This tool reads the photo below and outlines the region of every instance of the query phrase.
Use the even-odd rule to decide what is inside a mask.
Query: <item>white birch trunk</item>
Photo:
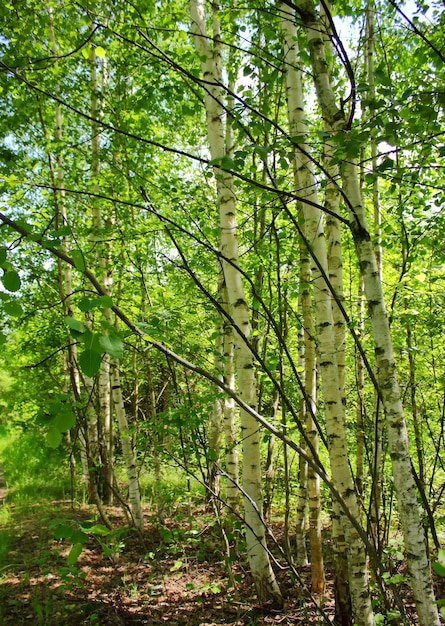
[[[380,527],[381,508],[383,488],[384,431],[385,427],[377,390],[374,390],[375,423],[374,452],[373,450],[374,465],[372,473],[373,479],[371,498],[371,527],[378,549],[380,549],[382,531]],[[375,176],[372,185],[372,195],[374,239],[374,250],[380,281],[382,281],[382,261],[381,228],[380,193],[378,172],[377,145],[375,134],[371,134],[370,141],[371,162],[372,172]],[[363,115],[372,115],[375,109],[373,107],[376,99],[374,58],[375,42],[374,13],[374,0],[368,0],[366,10],[366,35],[365,48],[367,81],[369,86],[369,100],[371,104],[367,112],[364,108]],[[363,277],[360,278],[363,285],[363,297],[364,291]]]
[[[235,357],[239,394],[243,401],[256,408],[256,384],[253,359],[248,343],[250,335],[250,323],[249,312],[238,267],[238,247],[236,233],[236,207],[232,174],[215,167],[219,213],[222,262],[231,315],[238,330],[235,334]],[[250,567],[260,603],[282,607],[282,598],[269,559],[262,516],[262,502],[259,424],[247,411],[241,410],[241,435],[243,442],[243,488],[246,494],[244,501],[246,529],[246,543]],[[201,57],[203,77],[206,81],[205,104],[209,145],[212,160],[225,156],[225,142],[222,101],[223,97],[221,63],[219,44],[219,25],[215,11],[213,15],[213,48],[209,44],[206,32],[204,6],[202,0],[192,0],[189,4],[193,37],[197,50]]]
[[[118,424],[123,456],[127,470],[130,509],[135,527],[139,530],[143,530],[143,514],[137,469],[136,458],[133,447],[124,405],[120,380],[119,364],[117,360],[112,360],[110,364],[112,395],[114,408]]]
[[[314,292],[319,361],[322,380],[331,469],[334,482],[356,520],[360,519],[358,503],[348,459],[344,404],[341,397],[336,352],[335,331],[330,292],[318,267],[314,264],[312,270],[314,278]],[[314,205],[318,204],[315,179],[311,162],[307,155],[310,150],[305,140],[300,144],[305,153],[295,148],[295,181],[299,195],[314,203],[304,205],[306,236],[323,271],[328,275],[328,263],[322,213]],[[286,79],[289,124],[292,136],[307,137],[308,132],[304,119],[304,102],[299,59],[294,21],[286,5],[281,4],[281,28],[285,38]],[[356,624],[362,626],[370,626],[374,624],[374,617],[371,605],[368,580],[367,557],[361,540],[357,532],[346,518],[342,515],[348,548],[349,579],[352,603]]]
[[[105,502],[111,502],[111,484],[112,478],[110,456],[109,450],[107,446],[111,440],[110,433],[110,392],[109,369],[109,358],[105,355],[97,379],[97,399],[98,409],[96,418],[92,420],[97,438],[97,454],[95,470],[98,496]],[[91,189],[94,194],[99,191],[98,182],[100,171],[100,161],[99,157],[100,143],[100,133],[99,126],[95,121],[100,115],[99,87],[96,54],[92,46],[89,59],[91,68],[91,96],[90,111],[92,120],[91,127]],[[97,200],[93,197],[91,209],[92,219],[92,231],[90,239],[92,250],[95,260],[95,265],[99,278],[103,283],[104,262],[103,257],[104,251],[102,237],[100,233],[103,225],[100,207]],[[89,381],[89,387],[94,390],[93,381]],[[90,414],[92,419],[92,404]]]
[[[239,467],[238,452],[236,430],[236,417],[235,402],[233,398],[225,395],[223,409],[223,422],[225,449],[225,456],[227,480],[226,483],[226,500],[230,510],[234,512],[238,511],[240,498],[240,494],[237,486],[239,478]],[[226,386],[235,391],[234,347],[234,334],[233,327],[225,316],[223,326],[223,380]],[[222,294],[222,305],[228,314],[229,308],[227,290],[224,283]]]
[[[364,424],[365,406],[364,399],[365,377],[365,369],[362,356],[356,351],[355,361],[357,394],[356,419],[357,442],[356,455],[356,480],[357,490],[361,496],[364,486],[364,466],[365,444]],[[362,279],[360,276],[358,291],[358,327],[357,327],[359,342],[364,336],[364,288]]]
[[[218,397],[214,400],[212,410],[208,422],[207,433],[207,452],[208,488],[206,496],[208,502],[214,502],[214,505],[219,511],[220,505],[218,498],[220,494],[220,450],[222,430],[224,400]],[[224,320],[220,315],[217,331],[218,335],[216,339],[215,353],[216,355],[216,369],[222,381],[224,378],[222,373],[224,369],[224,357],[223,353],[224,347],[224,336],[223,332]],[[221,279],[218,286],[219,293],[221,293]]]
[[[412,587],[421,626],[439,626],[440,622],[434,594],[426,544],[417,501],[417,491],[412,472],[408,437],[397,376],[390,329],[379,270],[363,207],[356,164],[348,158],[341,166],[343,192],[348,200],[350,213],[350,226],[363,279],[369,314],[372,325],[378,384],[383,404],[388,430],[388,442],[398,503],[398,507]],[[323,28],[316,14],[312,0],[296,0],[297,9],[305,25],[317,95],[323,117],[334,132],[345,131],[346,125],[344,111],[337,107],[334,93],[326,69],[325,51],[322,38]]]

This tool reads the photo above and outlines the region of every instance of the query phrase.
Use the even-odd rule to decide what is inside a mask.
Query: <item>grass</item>
[[[63,450],[48,448],[43,436],[37,430],[21,432],[17,431],[6,431],[0,432],[0,466],[2,467],[5,485],[8,490],[7,502],[21,506],[46,500],[65,499],[71,490],[68,467],[67,456]]]

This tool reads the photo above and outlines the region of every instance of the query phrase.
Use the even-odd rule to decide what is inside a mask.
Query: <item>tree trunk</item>
[[[115,358],[110,364],[110,368],[112,388],[112,397],[119,430],[123,456],[127,470],[130,509],[135,527],[139,530],[143,530],[143,515],[137,469],[136,458],[132,444],[131,435],[125,411],[120,380],[119,363]]]
[[[336,340],[331,295],[324,277],[328,276],[328,264],[322,212],[315,207],[319,204],[316,189],[316,181],[313,173],[312,164],[308,156],[309,151],[308,142],[304,141],[298,144],[302,149],[295,148],[295,182],[300,196],[312,203],[304,205],[306,237],[318,262],[312,267],[318,348],[318,360],[321,374],[331,468],[334,482],[356,520],[360,520],[359,508],[349,463],[347,444],[344,404],[340,388],[340,378],[336,355]],[[341,521],[345,532],[348,549],[349,579],[353,609],[356,624],[366,626],[374,624],[374,618],[369,593],[367,559],[364,547],[358,533],[341,512]],[[304,104],[300,66],[294,22],[287,6],[282,3],[281,8],[282,19],[281,23],[286,42],[286,66],[288,113],[291,135],[306,138],[308,133],[304,118]],[[324,276],[320,270],[318,263],[323,270]]]
[[[215,166],[220,227],[221,257],[231,314],[235,327],[235,360],[239,393],[244,402],[256,409],[257,403],[256,383],[253,357],[249,345],[251,327],[248,308],[238,265],[238,247],[236,233],[236,207],[232,174]],[[281,608],[283,601],[270,562],[266,544],[265,529],[262,517],[262,502],[259,425],[253,417],[241,409],[241,435],[243,442],[243,482],[247,553],[259,600],[263,604]],[[213,17],[213,46],[211,47],[206,33],[204,7],[202,0],[193,0],[189,3],[193,37],[198,52],[201,57],[203,77],[206,82],[205,104],[209,145],[212,160],[222,159],[226,153],[222,103],[223,99],[219,27],[215,5]]]
[[[223,419],[225,450],[226,472],[227,476],[226,485],[226,500],[230,510],[234,512],[238,512],[240,496],[238,487],[239,471],[238,453],[236,427],[236,416],[235,403],[232,397],[224,396]],[[223,327],[223,354],[224,362],[223,379],[225,384],[231,389],[235,390],[234,353],[234,333],[233,328],[228,319],[225,317]],[[228,312],[227,291],[224,286],[223,295],[225,311]]]
[[[363,279],[369,314],[372,325],[379,391],[383,404],[388,430],[388,441],[398,502],[398,507],[413,591],[420,624],[424,626],[438,626],[440,622],[435,601],[424,533],[417,501],[417,491],[412,472],[408,437],[397,377],[388,317],[384,300],[382,284],[362,201],[356,165],[351,158],[341,164],[342,185],[350,213],[350,226]],[[323,27],[316,14],[312,0],[297,0],[296,4],[299,14],[305,25],[316,91],[323,117],[329,124],[333,132],[347,132],[347,124],[344,111],[336,105],[335,97],[326,69],[327,65],[322,37]]]
[[[48,157],[52,182],[54,190],[54,200],[56,211],[56,229],[60,229],[68,225],[68,219],[65,192],[65,179],[64,166],[62,154],[60,149],[54,160],[52,153],[48,150]],[[77,365],[77,349],[75,340],[69,335],[67,339],[68,343],[67,352],[64,356],[64,369],[66,373],[66,391],[71,387],[75,401],[80,401],[80,386],[79,371]],[[58,280],[59,292],[65,317],[73,317],[72,291],[72,267],[58,259]],[[78,419],[77,425],[79,436],[82,471],[86,489],[88,493],[90,477],[87,448],[83,434],[83,425],[79,419],[79,411],[77,411]],[[60,104],[56,101],[55,108],[55,137],[59,145],[63,145],[63,118]],[[58,48],[54,28],[53,11],[52,7],[48,5],[49,27],[51,49],[57,62]],[[62,251],[68,255],[70,245],[69,236],[65,235],[62,240]],[[70,455],[70,465],[73,476],[75,461],[73,450]],[[57,80],[56,85],[56,94],[61,89]]]

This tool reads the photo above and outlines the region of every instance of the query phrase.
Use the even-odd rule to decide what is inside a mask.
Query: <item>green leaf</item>
[[[389,169],[393,169],[395,167],[395,163],[394,160],[386,156],[383,160],[382,162],[377,168],[380,172],[385,171]]]
[[[218,453],[213,448],[209,448],[208,451],[208,458],[212,461],[217,461],[218,457]]]
[[[99,343],[103,350],[108,353],[111,357],[119,359],[122,358],[124,348],[123,343],[121,338],[115,335],[102,335],[99,339]]]
[[[74,249],[70,251],[70,255],[74,262],[75,268],[81,272],[84,272],[86,268],[83,254],[80,250],[76,249]]]
[[[92,332],[88,329],[82,336],[81,340],[84,344],[86,350],[90,350],[95,353],[101,355],[104,351],[99,342],[100,335]]]
[[[221,160],[220,167],[224,170],[231,170],[235,169],[235,163],[232,158],[226,155],[224,155]]]
[[[99,305],[100,307],[105,309],[107,308],[111,308],[113,305],[113,301],[110,295],[103,295],[98,298]]]
[[[4,303],[3,307],[5,312],[6,313],[12,317],[20,317],[23,313],[22,307],[21,306],[19,302],[15,300],[11,300],[9,301]]]
[[[256,144],[254,146],[254,151],[259,155],[261,159],[265,159],[267,156],[269,151],[266,147]]]
[[[0,266],[4,264],[6,260],[6,256],[7,252],[6,248],[2,247],[0,247]]]
[[[1,331],[0,333],[0,345],[4,344],[5,342],[6,344],[7,338]]]
[[[3,275],[2,280],[4,286],[8,291],[15,292],[19,290],[21,285],[21,281],[18,273],[14,270],[9,270]]]
[[[64,539],[71,538],[73,534],[73,530],[70,526],[64,525],[62,524],[55,529],[54,533],[54,537],[57,539]]]
[[[438,562],[436,562],[432,564],[433,571],[434,570],[439,576],[444,577],[445,577],[445,566]]]
[[[65,322],[68,327],[72,330],[74,330],[80,333],[82,333],[86,332],[87,328],[85,326],[81,321],[71,317],[67,316],[66,318],[65,316]]]
[[[88,535],[86,534],[81,530],[77,530],[72,533],[71,538],[71,542],[74,544],[82,544],[87,542],[88,540]]]
[[[81,528],[87,533],[100,536],[106,536],[110,535],[111,531],[105,526],[101,524],[97,524],[95,523],[91,526],[87,523],[82,523]]]
[[[59,429],[55,427],[53,427],[48,431],[47,435],[46,440],[49,447],[54,449],[58,447],[60,444],[62,440],[62,435]]]
[[[59,429],[60,432],[65,432],[73,428],[76,423],[76,417],[74,413],[69,410],[64,411],[58,414],[55,421],[54,426]]]
[[[106,59],[105,58],[106,53],[104,48],[100,46],[99,46],[95,48],[95,55],[102,59]]]
[[[72,545],[70,552],[68,555],[67,560],[70,565],[74,565],[77,561],[83,549],[83,544],[81,543],[76,543]]]
[[[66,225],[59,228],[60,229],[50,231],[49,234],[51,237],[58,238],[66,236],[71,234],[72,230],[70,226]]]
[[[95,308],[111,308],[113,304],[112,298],[108,295],[104,295],[94,299],[89,299],[85,298],[80,301],[78,305],[79,309],[83,312],[89,311]]]
[[[89,377],[93,377],[99,371],[102,359],[101,355],[98,353],[89,349],[85,349],[80,355],[78,359],[79,366],[81,370],[85,375]]]
[[[78,307],[82,312],[86,312],[91,310],[95,307],[94,300],[93,300],[85,298],[78,303]]]

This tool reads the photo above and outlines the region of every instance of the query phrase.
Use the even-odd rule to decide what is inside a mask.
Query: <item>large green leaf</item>
[[[4,286],[8,291],[15,292],[19,290],[21,285],[21,281],[18,273],[14,270],[8,270],[2,277],[2,282]]]
[[[62,432],[65,432],[71,429],[75,425],[76,421],[76,415],[68,408],[61,412],[56,416],[56,419],[54,425],[57,428]]]
[[[86,532],[92,534],[100,536],[109,536],[111,531],[108,528],[101,524],[97,524],[94,522],[85,522],[81,524],[81,528]]]
[[[445,577],[445,565],[439,562],[435,562],[431,564],[433,569],[439,576],[444,577]]]
[[[80,250],[76,249],[70,250],[70,254],[74,262],[75,267],[79,270],[79,271],[84,272],[86,268],[83,254]]]
[[[74,532],[73,528],[67,525],[63,524],[62,524],[58,526],[57,526],[54,531],[54,537],[57,539],[71,539],[72,536]]]
[[[441,577],[445,577],[445,550],[443,549],[439,549],[438,555],[438,559],[436,562],[432,563],[432,567],[435,572]]]
[[[85,543],[88,539],[88,535],[86,534],[81,530],[77,530],[75,531],[74,531],[71,537],[71,540],[73,544],[81,544]]]
[[[76,331],[80,333],[84,333],[87,330],[85,326],[81,321],[71,317],[67,316],[66,318],[65,316],[65,322],[67,326],[71,329]]]
[[[99,343],[103,350],[108,353],[111,357],[119,359],[122,357],[124,348],[122,339],[115,335],[102,335],[99,339]]]
[[[19,317],[22,315],[23,311],[21,306],[19,302],[15,300],[11,300],[9,301],[4,303],[3,307],[5,312],[12,317]]]
[[[88,377],[93,377],[99,371],[101,363],[102,357],[98,352],[89,349],[85,349],[79,356],[78,361],[81,371]]]
[[[84,343],[86,349],[90,350],[98,354],[102,354],[104,351],[99,342],[100,335],[92,332],[88,329],[83,335],[80,340]]]
[[[55,427],[51,427],[47,434],[47,438],[46,438],[48,446],[55,449],[59,446],[62,440],[62,434],[59,429]]]
[[[83,543],[76,543],[72,545],[70,552],[68,555],[67,560],[70,565],[74,565],[77,561],[79,557],[82,552],[83,547]]]
[[[95,308],[111,308],[113,304],[112,298],[108,295],[104,295],[94,299],[89,299],[85,298],[80,301],[78,305],[79,309],[83,312],[89,311]]]

